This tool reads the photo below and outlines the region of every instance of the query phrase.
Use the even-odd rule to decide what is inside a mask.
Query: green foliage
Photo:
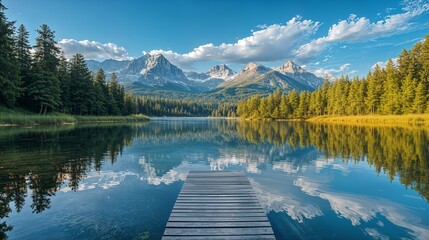
[[[194,117],[205,117],[209,116],[216,117],[235,117],[236,115],[237,107],[235,103],[216,103],[212,101],[206,101],[182,99],[183,100],[176,99],[172,99],[152,97],[145,96],[143,97],[139,97],[136,99],[137,107],[137,112],[145,115],[152,116],[171,116]]]
[[[95,110],[97,115],[103,115],[107,114],[108,109],[107,107],[109,90],[106,81],[106,76],[103,70],[99,69],[94,78],[94,83],[95,106]]]
[[[0,1],[0,106],[5,106],[11,108],[23,108],[43,114],[59,112],[67,114],[90,115],[104,116],[109,115],[127,115],[137,113],[137,100],[131,95],[126,95],[124,87],[120,85],[114,75],[108,84],[102,70],[94,78],[88,69],[83,54],[75,54],[69,63],[57,46],[55,39],[55,32],[44,23],[37,31],[36,45],[32,49],[29,43],[29,34],[24,25],[20,25],[14,37],[14,22],[8,21],[4,13],[5,8]],[[14,118],[21,118],[21,116],[13,116],[5,122],[13,122]],[[55,119],[52,114],[46,119]],[[28,122],[24,119],[17,122]],[[45,122],[58,122],[48,120]],[[35,54],[30,54],[31,50]]]
[[[82,54],[77,54],[72,57],[70,64],[70,105],[71,113],[75,114],[82,115],[90,114],[92,109],[93,102],[93,98],[91,95],[93,94],[92,87],[92,80],[90,72],[87,67],[84,58]]]
[[[300,92],[294,90],[286,94],[281,94],[279,90],[261,99],[256,95],[238,103],[237,114],[240,118],[263,119],[283,118],[288,119],[303,119],[323,115],[340,116],[374,114],[394,115],[401,114],[422,113],[429,112],[429,36],[426,36],[425,41],[417,43],[410,51],[403,50],[396,65],[390,59],[384,69],[377,65],[374,68],[373,72],[369,72],[366,78],[356,78],[349,80],[347,76],[343,76],[331,83],[327,81],[315,91],[310,93],[306,91]]]
[[[68,114],[60,113],[49,113],[40,115],[26,110],[18,109],[12,109],[0,107],[0,125],[4,124],[19,125],[40,125],[67,124],[81,122],[130,122],[145,121],[149,119],[143,115],[113,116],[73,116]]]
[[[14,34],[15,27],[14,26],[14,22],[10,22],[6,17],[4,12],[6,8],[3,5],[0,0],[0,105],[13,106],[21,94],[21,79],[19,75],[19,66],[17,58],[17,54],[15,41]]]
[[[60,58],[58,70],[58,77],[60,82],[61,96],[61,102],[62,112],[66,113],[67,112],[71,112],[71,81],[69,72],[70,70],[70,65],[63,53]]]
[[[17,57],[20,74],[22,81],[22,87],[23,93],[19,100],[19,104],[28,108],[31,108],[33,105],[31,98],[28,94],[28,89],[33,79],[31,68],[32,64],[31,53],[30,54],[31,47],[29,43],[29,34],[24,25],[21,24],[18,29],[16,39],[16,43]]]
[[[48,111],[54,111],[60,106],[61,102],[60,94],[61,94],[60,86],[57,69],[59,62],[59,50],[56,44],[54,33],[47,25],[43,24],[37,32],[39,34],[36,40],[36,45],[34,49],[34,61],[32,69],[34,73],[34,78],[28,89],[29,94],[34,102],[39,108],[39,113],[45,113]]]

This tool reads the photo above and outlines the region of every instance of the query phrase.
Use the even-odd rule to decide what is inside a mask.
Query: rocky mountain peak
[[[224,64],[219,64],[221,65],[216,65],[211,68],[207,73],[210,77],[215,78],[226,79],[236,74],[236,72],[231,69],[226,65]]]
[[[150,56],[146,58],[146,69],[150,69],[156,67],[157,65],[162,67],[163,66],[168,66],[172,64],[161,54],[156,54],[154,55],[150,55]]]
[[[249,62],[243,70],[243,72],[247,73],[248,72],[256,72],[263,73],[267,72],[271,69],[260,64],[255,63],[253,62]]]
[[[305,70],[298,65],[293,62],[289,60],[288,60],[281,66],[276,69],[278,71],[282,73],[302,73],[306,72]]]
[[[244,71],[250,71],[257,68],[257,67],[260,65],[253,62],[249,62],[244,69]]]

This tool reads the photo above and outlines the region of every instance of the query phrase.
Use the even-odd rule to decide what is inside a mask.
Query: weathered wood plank
[[[193,177],[201,175],[204,176],[209,176],[224,175],[241,176],[245,176],[243,172],[237,171],[192,171],[189,177]]]
[[[275,240],[275,239],[274,235],[270,234],[268,235],[250,235],[230,236],[164,236],[163,239],[168,240],[217,240],[221,240],[219,239],[226,240],[224,239],[233,240],[263,240],[268,239]]]
[[[188,198],[181,198],[176,201],[176,203],[229,203],[234,203],[234,202],[238,203],[255,202],[259,203],[258,199],[256,198],[241,198],[243,199],[237,198],[229,198],[231,199],[224,198],[218,199],[220,198],[200,198],[196,199]]]
[[[201,175],[195,175],[189,176],[186,178],[191,180],[194,179],[246,179],[246,176],[242,175],[215,175],[217,174],[211,175],[207,175],[199,174]]]
[[[197,198],[181,198],[176,201],[177,202],[197,202],[201,203],[210,202],[251,202],[255,201],[258,202],[258,199],[254,197],[233,198],[204,198],[201,197]]]
[[[197,197],[189,196],[187,197],[179,197],[178,196],[177,201],[186,200],[191,200],[195,201],[206,200],[220,201],[225,200],[258,200],[258,198],[256,197],[248,196],[230,197],[221,197],[215,196],[201,197]]]
[[[253,203],[198,203],[175,203],[175,208],[197,207],[199,208],[202,207],[208,209],[215,207],[217,208],[232,207],[255,207],[260,208],[260,207],[259,203],[255,202]]]
[[[245,206],[243,207],[229,206],[221,207],[223,206],[217,207],[204,207],[192,206],[188,206],[184,207],[180,206],[181,207],[176,207],[177,210],[182,209],[187,209],[192,210],[190,209],[197,210],[205,210],[203,209],[210,210],[226,210],[243,209],[260,209],[259,205],[258,207],[248,206],[250,207]]]
[[[202,188],[190,188],[188,189],[186,188],[181,191],[181,193],[188,192],[226,192],[239,192],[237,193],[245,192],[249,192],[253,193],[254,192],[252,188],[239,188],[235,189],[227,188],[206,188],[200,187]]]
[[[252,189],[252,187],[251,186],[247,184],[239,185],[231,185],[233,184],[227,185],[218,184],[216,185],[208,185],[204,184],[204,185],[195,184],[193,185],[187,184],[183,186],[185,187],[183,188],[196,188],[200,189],[205,188],[222,189],[232,189],[230,188],[239,189]]]
[[[188,175],[185,183],[176,201],[165,230],[163,239],[263,239],[275,239],[270,223],[258,200],[258,199],[245,174],[241,172],[233,172],[221,171],[217,172],[207,171],[191,171]]]
[[[181,193],[180,192],[179,197],[184,196],[196,196],[201,195],[205,196],[206,195],[210,195],[222,197],[227,196],[225,197],[242,196],[256,196],[256,194],[251,192],[243,193],[220,193],[216,194],[215,192],[213,193],[208,194],[194,193]]]
[[[197,235],[204,236],[210,235],[215,236],[230,236],[247,234],[248,235],[255,234],[253,235],[260,234],[273,234],[272,227],[259,227],[257,228],[166,228],[164,235],[170,236],[173,235],[178,235],[199,236]]]
[[[174,216],[169,218],[169,222],[234,222],[232,221],[241,222],[245,222],[264,221],[268,221],[266,217],[267,216],[261,217],[248,217],[244,218],[240,217],[215,217],[217,218],[211,217],[176,217]]]
[[[169,221],[167,225],[167,228],[205,228],[226,227],[271,227],[270,223],[267,221],[244,222],[240,222],[236,221],[228,222],[224,221],[220,222],[173,222]]]
[[[201,182],[202,180],[209,181],[214,183],[219,182],[231,182],[244,183],[248,182],[248,179],[240,177],[211,177],[207,178],[195,178],[187,179],[188,182],[188,179],[190,183]],[[203,183],[207,184],[210,182],[205,182]]]
[[[186,212],[191,213],[197,212],[202,213],[211,212],[209,213],[215,212],[220,213],[227,212],[234,213],[245,212],[254,213],[256,212],[260,213],[264,213],[265,212],[261,209],[215,209],[217,210],[209,209],[174,209],[173,208],[172,213],[177,213],[181,212],[182,213]]]
[[[224,190],[220,191],[214,190],[208,190],[203,189],[199,190],[185,190],[181,193],[184,194],[221,194],[244,194],[249,193],[249,194],[253,193],[253,191],[249,189],[250,190]]]
[[[216,201],[216,199],[209,199],[205,200],[197,200],[199,201],[193,200],[180,200],[176,201],[176,204],[202,204],[220,204],[233,203],[237,204],[242,203],[242,204],[249,203],[254,203],[259,205],[259,203],[257,199],[249,200],[251,199],[239,200],[220,200]]]
[[[193,213],[185,212],[172,212],[170,216],[173,217],[264,217],[267,215],[263,212],[246,212],[242,211],[244,212],[232,212],[234,213],[228,212],[191,212]]]
[[[217,185],[219,184],[214,185],[198,184],[186,184],[182,189],[192,188],[193,189],[199,189],[203,188],[214,189],[252,189],[252,187],[251,186],[247,184],[239,185],[231,185],[233,184],[227,185]]]
[[[213,194],[210,196],[211,195],[206,196],[208,195],[191,194],[179,194],[179,197],[206,197],[204,198],[213,197],[256,197],[256,194],[254,193],[247,193],[245,194]]]

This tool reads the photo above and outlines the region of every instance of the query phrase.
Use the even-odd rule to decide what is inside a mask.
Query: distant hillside
[[[239,74],[224,64],[216,65],[212,67],[206,72],[202,73],[194,72],[185,72],[176,66],[172,64],[161,54],[152,55],[146,54],[138,58],[131,60],[118,61],[109,59],[102,62],[91,60],[87,60],[88,68],[94,72],[101,68],[108,74],[116,73],[120,82],[125,84],[127,91],[131,92],[137,95],[142,95],[155,96],[169,98],[174,97],[181,98],[185,96],[187,98],[201,98],[225,100],[237,99],[255,94],[266,95],[279,88],[286,92],[296,89],[299,91],[306,90],[313,90],[323,82],[323,79],[316,77],[314,74],[307,72],[299,66],[290,61],[285,62],[285,64],[277,68],[273,69],[254,63],[249,63]]]

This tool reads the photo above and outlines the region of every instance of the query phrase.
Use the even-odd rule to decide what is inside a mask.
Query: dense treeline
[[[48,112],[60,112],[81,115],[127,115],[135,112],[136,108],[135,100],[129,95],[125,94],[124,88],[118,82],[114,74],[108,83],[102,69],[94,77],[86,66],[83,55],[79,54],[74,55],[70,61],[66,60],[57,45],[53,31],[46,25],[41,25],[37,32],[36,44],[32,48],[29,43],[29,33],[22,24],[15,33],[14,22],[8,21],[4,12],[6,7],[0,2],[0,106],[13,107],[20,107],[44,114]]]
[[[235,112],[236,108],[236,104],[232,103],[218,103],[210,101],[191,100],[185,99],[180,100],[176,99],[161,98],[144,96],[136,98],[137,110],[138,113],[150,116],[180,116],[184,117],[199,116],[204,117],[211,116],[216,117],[227,116]]]
[[[265,98],[261,98],[257,95],[238,103],[237,115],[244,118],[289,118],[298,119],[324,115],[354,115],[377,114],[394,114],[429,113],[429,36],[426,36],[424,41],[418,43],[410,50],[403,49],[395,65],[392,60],[388,60],[384,69],[377,65],[365,78],[355,78],[351,80],[343,76],[334,82],[325,81],[323,85],[313,92],[304,91],[300,93],[295,90],[283,95],[279,90]]]

